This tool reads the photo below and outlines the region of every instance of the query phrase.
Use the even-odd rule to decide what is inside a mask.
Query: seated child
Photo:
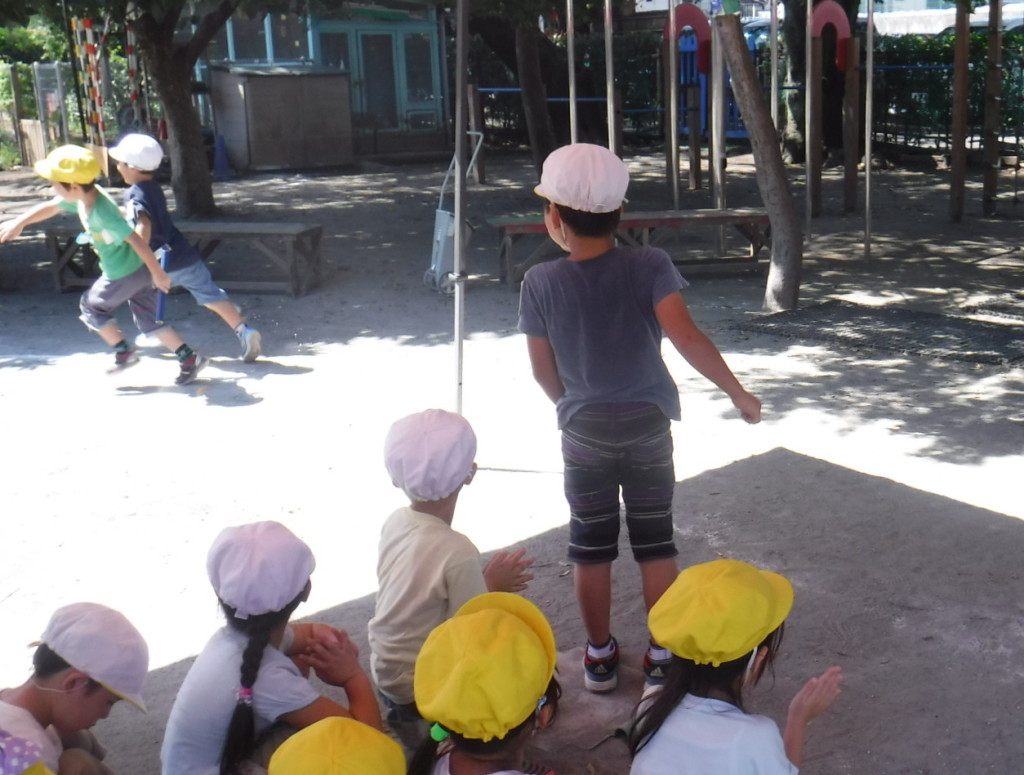
[[[686,568],[650,611],[649,624],[653,636],[674,654],[664,684],[642,702],[628,740],[634,759],[630,775],[731,775],[735,773],[794,774],[800,767],[808,723],[828,708],[838,695],[843,673],[836,666],[806,683],[790,703],[785,733],[780,736],[776,723],[763,716],[749,714],[744,710],[743,691],[754,686],[773,664],[782,639],[783,623],[793,605],[793,588],[784,577],[736,560],[724,559]]]
[[[524,589],[532,576],[524,571],[533,563],[521,549],[513,553],[500,552],[482,570],[479,552],[468,538],[451,528],[460,489],[472,481],[476,471],[476,437],[470,425],[461,415],[438,409],[431,409],[400,419],[392,425],[385,442],[385,464],[394,484],[404,490],[411,503],[393,512],[383,526],[379,546],[378,589],[375,613],[368,626],[371,671],[385,710],[385,720],[409,750],[421,740],[426,729],[415,706],[413,692],[414,665],[421,646],[433,629],[454,614],[468,599],[487,591],[516,592]]]
[[[214,282],[202,258],[172,222],[161,186],[154,178],[155,171],[159,168],[164,156],[163,149],[157,140],[147,135],[134,133],[124,136],[108,153],[116,161],[118,170],[128,186],[123,195],[126,214],[136,231],[158,256],[163,251],[162,266],[170,277],[172,286],[183,286],[199,303],[213,311],[233,330],[239,341],[244,362],[252,362],[260,356],[261,334],[248,325],[225,291]]]
[[[416,663],[415,700],[425,719],[435,722],[410,763],[409,775],[451,775],[457,773],[516,775],[524,772],[524,753],[534,728],[547,726],[553,719],[561,689],[553,678],[557,657],[554,634],[544,615],[535,605],[520,596],[506,593],[486,593],[470,600],[449,620],[437,627],[425,642]],[[440,741],[446,745],[438,756]]]
[[[218,535],[207,556],[207,571],[227,620],[227,626],[215,633],[192,665],[176,697],[168,721],[161,753],[163,775],[226,775],[263,772],[270,754],[287,735],[330,716],[351,717],[379,729],[380,715],[369,679],[358,664],[358,651],[345,632],[322,625],[288,624],[293,611],[308,597],[315,562],[309,547],[280,523],[267,521],[226,528]],[[324,682],[344,689],[351,707],[347,708],[320,694],[304,675],[311,665]]]
[[[405,759],[401,747],[385,734],[357,721],[333,716],[318,722],[292,736],[279,747],[270,760],[268,775],[406,775]]]
[[[114,704],[123,698],[145,712],[141,691],[148,669],[148,647],[136,628],[119,612],[95,603],[77,603],[62,607],[52,615],[33,656],[33,675],[21,686],[0,691],[0,733],[24,741],[23,756],[37,754],[48,770],[59,775],[106,775],[111,772],[101,761],[105,752],[88,730],[101,719],[106,718]],[[5,762],[5,771],[22,772]]]

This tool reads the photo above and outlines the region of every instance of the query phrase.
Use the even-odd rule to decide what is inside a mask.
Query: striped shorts
[[[672,500],[675,481],[670,421],[657,406],[645,402],[590,404],[576,412],[562,431],[562,450],[564,462],[564,488],[571,514],[568,559],[574,563],[593,564],[610,562],[617,558],[620,524],[620,495],[625,506],[626,524],[634,558],[639,562],[676,557],[678,553],[673,539]]]

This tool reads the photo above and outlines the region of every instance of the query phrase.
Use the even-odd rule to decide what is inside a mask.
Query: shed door
[[[373,33],[361,32],[359,38],[362,79],[359,84],[361,93],[357,95],[360,103],[358,110],[373,119],[376,129],[394,129],[398,127],[396,95],[395,50],[395,35],[391,33]]]

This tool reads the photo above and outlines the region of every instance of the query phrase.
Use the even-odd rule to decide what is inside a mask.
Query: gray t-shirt
[[[580,262],[562,258],[534,266],[525,274],[520,297],[519,329],[528,336],[546,337],[552,345],[558,370],[566,392],[557,403],[558,425],[563,428],[578,409],[588,404],[644,401],[655,404],[671,419],[680,419],[679,392],[661,356],[662,331],[654,313],[657,303],[688,286],[664,251],[650,247],[639,248],[617,247],[600,256]]]

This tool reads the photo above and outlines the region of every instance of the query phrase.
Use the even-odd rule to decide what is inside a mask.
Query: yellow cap
[[[737,560],[723,559],[686,568],[649,612],[649,629],[654,640],[677,656],[697,663],[715,666],[735,660],[753,651],[766,637],[780,626],[793,606],[793,590],[789,581],[780,575]]]
[[[524,722],[535,710],[539,699],[544,695],[554,671],[557,655],[553,632],[542,612],[525,598],[511,593],[495,592],[477,596],[460,608],[452,618],[435,628],[425,642],[416,661],[414,683],[416,705],[423,717],[465,737],[485,741],[504,738],[507,733]]]
[[[72,145],[67,145],[56,148],[46,158],[35,163],[34,169],[40,176],[52,182],[84,184],[93,182],[100,174],[100,165],[93,152],[83,147]]]
[[[399,744],[381,732],[353,719],[341,717],[330,717],[304,728],[287,739],[274,753],[269,763],[268,775],[404,775],[406,771],[405,757]]]

